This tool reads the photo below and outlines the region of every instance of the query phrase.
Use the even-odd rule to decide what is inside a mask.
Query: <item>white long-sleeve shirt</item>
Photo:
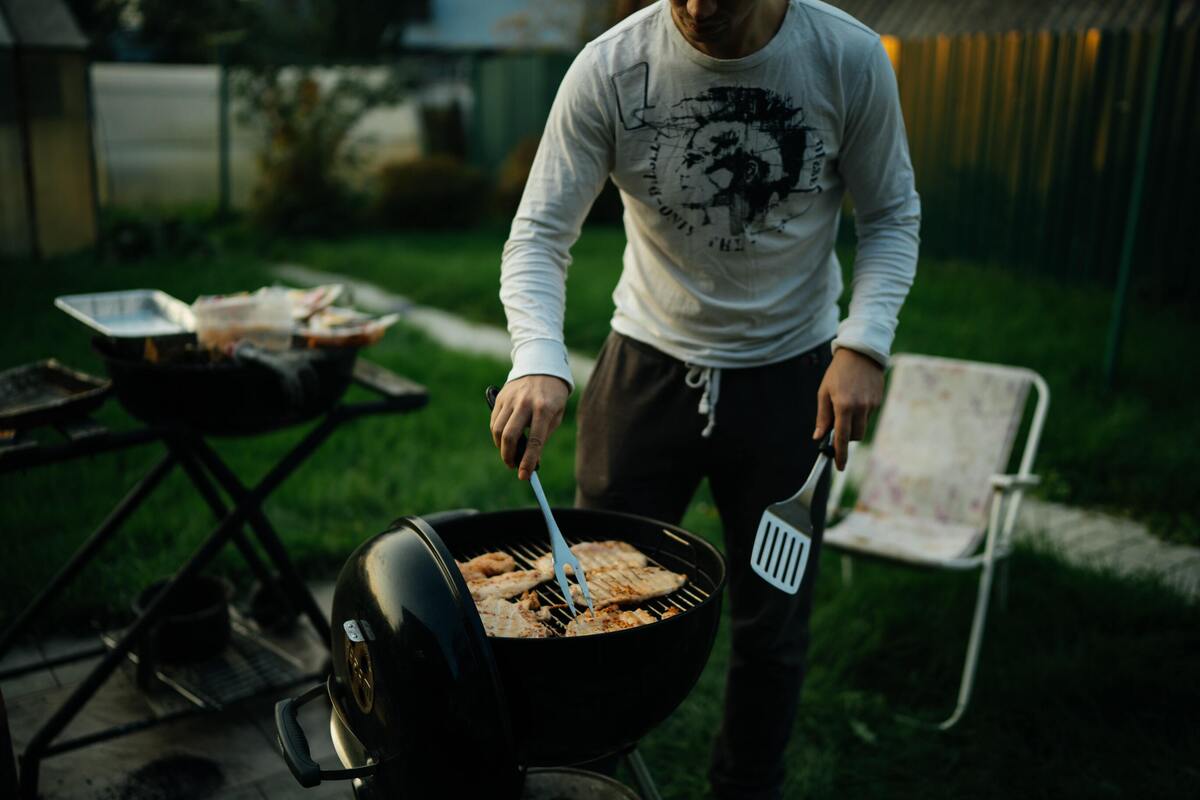
[[[723,368],[757,366],[784,360],[830,340],[887,364],[901,306],[916,272],[920,212],[894,74],[877,34],[844,13],[816,0],[790,0],[781,28],[763,48],[741,59],[715,59],[693,48],[674,25],[667,0],[660,0],[609,30],[581,50],[559,87],[502,259],[500,294],[513,344],[510,380],[529,374],[553,374],[572,384],[562,330],[570,249],[604,180],[611,175],[622,196],[627,241],[621,277],[614,293],[613,329],[693,365]],[[858,242],[848,317],[839,323],[837,300],[844,286],[834,247],[843,194],[848,189],[855,205]]]

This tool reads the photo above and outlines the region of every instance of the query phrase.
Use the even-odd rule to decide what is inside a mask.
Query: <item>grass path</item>
[[[1131,514],[1148,523],[1156,535],[1179,542],[1200,544],[1200,515],[1195,504],[1194,475],[1199,465],[1191,442],[1200,441],[1200,416],[1194,412],[1195,397],[1200,395],[1200,350],[1185,343],[1200,341],[1200,321],[1182,310],[1131,305],[1123,354],[1121,385],[1113,392],[1104,385],[1100,369],[1111,301],[1108,288],[1059,281],[1016,271],[959,262],[924,259],[903,310],[894,350],[1023,365],[1039,371],[1052,387],[1052,403],[1037,467],[1044,480],[1038,495],[1049,500]],[[273,249],[272,257],[370,281],[422,304],[450,310],[470,320],[505,326],[498,298],[498,258],[507,232],[498,228],[452,234],[411,234],[291,243]],[[617,227],[588,227],[575,247],[567,285],[566,342],[572,350],[594,355],[607,333],[612,310],[611,294],[620,273],[624,233]],[[840,250],[848,281],[852,250]]]

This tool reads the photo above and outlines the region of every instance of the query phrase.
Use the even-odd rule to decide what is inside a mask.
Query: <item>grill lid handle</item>
[[[318,684],[296,698],[289,698],[276,703],[275,716],[278,744],[289,769],[302,787],[309,788],[317,786],[324,780],[347,780],[368,776],[374,773],[378,767],[378,762],[359,767],[334,770],[323,770],[317,762],[312,759],[309,743],[297,717],[300,707],[327,693],[326,684]]]

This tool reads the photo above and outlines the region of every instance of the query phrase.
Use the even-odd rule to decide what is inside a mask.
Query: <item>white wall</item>
[[[191,204],[216,204],[218,193],[218,69],[212,65],[96,64],[91,67],[95,116],[94,130],[100,200],[103,206],[128,208],[169,207]],[[420,133],[415,104],[410,101],[393,108],[373,111],[356,128],[353,140],[361,146],[366,172],[386,161],[413,156],[420,151]],[[231,118],[231,156],[232,198],[236,207],[246,205],[257,178],[256,156],[260,138]]]
[[[412,23],[404,29],[405,46],[450,50],[461,49],[526,48],[575,51],[582,46],[579,36],[587,0],[440,0],[433,0],[430,5],[430,17],[427,21]]]

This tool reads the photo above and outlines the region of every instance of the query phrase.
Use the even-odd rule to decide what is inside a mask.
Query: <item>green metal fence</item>
[[[884,41],[895,63],[924,213],[923,235],[926,251],[978,259],[1006,261],[1056,275],[1110,280],[1115,277],[1132,181],[1139,121],[1156,33],[1094,30],[1073,33],[1014,33]],[[1200,180],[1200,62],[1197,58],[1198,27],[1176,30],[1169,44],[1149,161],[1147,191],[1135,267],[1138,285],[1162,293],[1200,295],[1200,282],[1192,270],[1197,207],[1195,192]]]
[[[480,57],[473,62],[471,71],[475,106],[471,124],[470,155],[473,163],[491,171],[495,170],[521,139],[531,136],[540,137],[557,88],[573,59],[570,54],[517,54]]]
[[[1157,31],[1089,30],[1077,32],[1020,32],[883,40],[895,64],[924,213],[922,237],[925,253],[1007,263],[1066,278],[1111,282],[1116,273],[1133,175],[1139,120]],[[1175,29],[1169,45],[1149,162],[1147,190],[1134,269],[1137,286],[1164,295],[1200,296],[1200,280],[1193,269],[1200,180],[1200,27]],[[570,56],[526,54],[480,58],[473,68],[477,113],[473,114],[472,157],[477,164],[494,169],[522,136],[539,136],[559,81],[570,63]]]

